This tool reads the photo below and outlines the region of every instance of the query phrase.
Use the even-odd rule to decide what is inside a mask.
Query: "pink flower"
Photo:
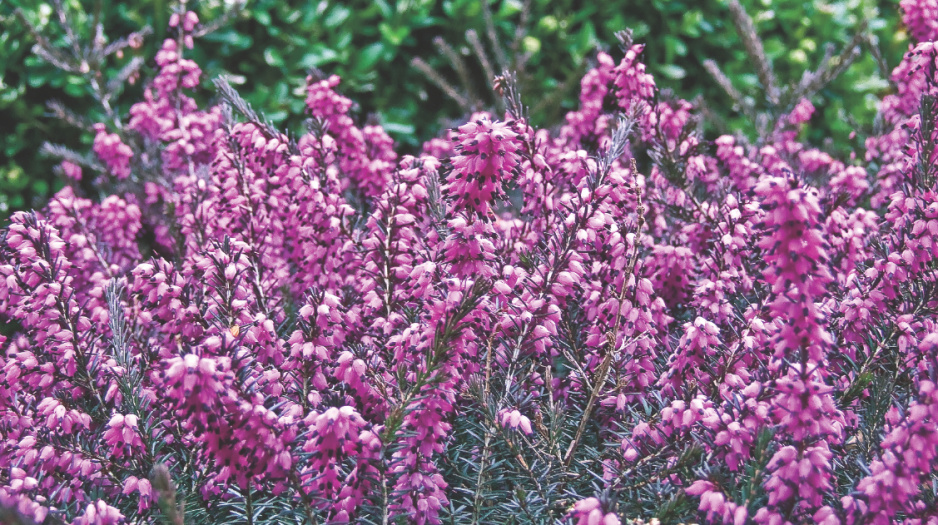
[[[618,89],[617,96],[620,107],[627,109],[637,100],[652,100],[656,89],[654,78],[646,72],[646,68],[644,64],[638,61],[638,57],[644,49],[644,45],[636,44],[630,47],[620,63],[615,69],[615,85]]]
[[[503,182],[509,179],[520,163],[519,151],[522,147],[517,129],[518,122],[493,122],[484,117],[459,127],[454,149],[458,152],[452,160],[452,170],[447,179],[446,191],[454,197],[453,208],[455,212],[468,211],[487,217],[494,197],[504,195]]]
[[[140,436],[139,432],[137,416],[117,414],[113,416],[108,424],[108,429],[104,435],[104,439],[111,448],[111,454],[118,457],[138,447],[143,447],[143,442]]]
[[[147,478],[139,479],[135,476],[129,476],[124,482],[122,492],[125,496],[135,492],[139,494],[138,512],[142,512],[147,509],[152,505],[152,499],[154,495],[153,489],[150,481]]]
[[[126,179],[131,174],[130,162],[133,157],[133,150],[127,145],[122,142],[120,137],[116,134],[108,133],[104,124],[95,124],[94,128],[96,133],[94,140],[93,150],[117,179]]]
[[[72,525],[115,525],[124,522],[124,516],[115,508],[108,505],[103,500],[100,500],[87,506],[84,514],[72,522]]]
[[[529,435],[533,432],[530,419],[526,416],[522,415],[518,410],[503,409],[500,413],[499,420],[501,424],[504,428],[519,429],[525,434]]]
[[[81,167],[71,162],[67,161],[63,161],[60,165],[62,171],[66,177],[72,180],[79,181],[82,179],[82,171]]]
[[[568,515],[569,519],[576,525],[620,525],[620,521],[614,512],[603,513],[601,501],[595,497],[591,497],[577,501]]]
[[[938,3],[934,0],[901,0],[900,5],[903,15],[903,21],[909,30],[914,40],[918,42],[926,42],[938,40]]]

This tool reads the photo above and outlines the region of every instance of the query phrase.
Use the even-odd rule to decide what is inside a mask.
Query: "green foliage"
[[[60,107],[70,109],[89,122],[101,121],[107,116],[101,104],[96,101],[90,86],[93,77],[101,81],[101,85],[118,76],[133,59],[131,55],[108,58],[98,67],[88,66],[85,71],[67,72],[38,56],[33,49],[37,37],[16,13],[21,13],[24,19],[55,48],[71,51],[63,26],[49,3],[32,0],[12,0],[0,4],[0,24],[5,28],[0,37],[0,121],[6,126],[0,140],[0,217],[5,217],[10,210],[40,207],[54,190],[62,185],[56,181],[52,160],[40,155],[41,144],[50,140],[76,149],[87,150],[93,136],[87,129],[76,134],[74,115],[69,123],[66,118],[48,118],[56,114],[61,117],[61,113],[46,106],[49,101],[60,101]],[[95,21],[100,21],[109,42],[145,27],[150,20],[133,12],[124,5],[105,6],[101,1],[89,8],[77,0],[64,1],[70,21],[78,31],[74,40],[90,44],[94,39]],[[121,102],[139,99],[139,87],[120,81],[115,90],[114,109],[127,110],[127,106]],[[155,51],[155,43],[151,37],[147,45],[135,51],[134,56],[152,56]]]
[[[314,2],[250,0],[233,19],[197,42],[192,58],[205,68],[205,83],[224,73],[251,104],[278,126],[300,130],[306,72],[312,67],[343,77],[342,91],[359,104],[360,117],[376,119],[399,143],[412,150],[452,120],[463,116],[464,109],[411,63],[416,56],[453,85],[461,74],[469,78],[468,94],[479,109],[496,105],[490,83],[466,33],[473,29],[493,68],[503,62],[516,67],[525,99],[532,102],[531,120],[535,125],[551,125],[576,104],[577,81],[597,49],[615,49],[615,31],[633,27],[635,40],[646,44],[644,60],[660,85],[687,99],[703,95],[713,118],[706,124],[711,133],[755,129],[703,67],[704,60],[714,59],[736,89],[758,106],[762,102],[758,79],[729,18],[728,1],[654,0],[582,3],[571,0],[495,0],[488,9],[478,0],[321,0]],[[839,51],[852,37],[863,19],[883,61],[867,45],[848,70],[814,97],[818,109],[809,139],[817,143],[852,144],[845,138],[863,122],[873,122],[877,96],[889,89],[887,64],[895,65],[907,45],[905,34],[888,31],[899,24],[896,2],[861,0],[826,2],[747,0],[741,2],[752,18],[781,85],[796,83],[804,71],[816,69],[829,42]],[[40,206],[57,186],[52,160],[40,156],[40,145],[47,140],[84,150],[92,138],[48,117],[45,102],[54,98],[90,119],[100,119],[85,77],[64,73],[30,52],[35,39],[13,13],[17,8],[55,44],[63,44],[62,31],[48,2],[37,0],[5,0],[0,7],[0,121],[6,126],[0,144],[0,217],[13,210]],[[172,0],[66,0],[66,6],[82,23],[90,39],[93,14],[98,6],[105,35],[111,40],[148,25],[155,30],[138,54],[151,58],[164,36]],[[190,4],[205,21],[215,20],[234,6],[230,0],[206,0]],[[114,102],[120,111],[139,96],[139,83]],[[439,51],[443,42],[468,67],[458,72],[452,60]],[[130,59],[126,57],[105,64],[104,76],[109,79]]]

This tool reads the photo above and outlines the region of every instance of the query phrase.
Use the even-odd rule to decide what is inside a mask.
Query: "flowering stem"
[[[252,497],[251,484],[249,480],[245,492],[245,506],[246,504],[245,512],[247,523],[249,525],[253,525],[253,518]]]
[[[290,475],[290,479],[294,486],[296,491],[299,495],[301,501],[304,507],[305,513],[307,518],[305,522],[309,522],[313,525],[319,525],[318,521],[311,502],[307,493],[303,490],[301,482],[296,471],[291,471]]]
[[[629,288],[628,283],[634,272],[637,262],[639,237],[644,220],[644,207],[642,203],[640,188],[636,187],[637,191],[637,198],[638,226],[635,239],[635,247],[625,272],[622,286],[618,298],[616,314],[613,331],[607,334],[607,351],[598,369],[593,387],[575,436],[569,446],[564,459],[564,465],[568,467],[572,460],[575,451],[584,433],[594,406],[605,383],[612,361],[616,354],[616,348],[621,320],[621,306],[625,298],[626,292]],[[637,173],[635,159],[631,158],[632,173]]]
[[[491,440],[491,429],[486,429],[482,453],[481,455],[473,500],[473,512],[472,525],[474,525],[479,522],[479,516],[481,509],[482,488],[483,484],[483,477],[486,466],[486,462],[488,457]]]

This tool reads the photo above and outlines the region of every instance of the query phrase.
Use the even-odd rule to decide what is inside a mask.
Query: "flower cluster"
[[[275,130],[219,79],[221,106],[201,107],[189,91],[198,88],[202,70],[187,56],[201,31],[194,13],[176,13],[156,58],[157,74],[126,120],[97,125],[92,149],[103,177],[88,181],[70,160],[59,166],[69,182],[42,211],[15,214],[0,241],[0,519],[78,524],[181,522],[183,514],[199,522],[418,523],[553,523],[617,525],[635,518],[714,523],[935,523],[938,517],[933,488],[938,481],[938,166],[938,52],[933,1],[902,1],[907,26],[919,42],[894,71],[898,89],[883,100],[883,126],[846,160],[799,140],[815,109],[808,99],[794,99],[756,144],[738,136],[705,137],[696,127],[699,105],[661,93],[642,61],[642,47],[627,40],[620,54],[600,53],[580,84],[579,105],[557,129],[536,129],[513,100],[506,115],[479,113],[411,155],[400,155],[382,128],[360,123],[336,76],[307,79],[307,132],[297,137]]]
[[[590,497],[577,502],[574,506],[570,514],[576,525],[620,525],[621,522],[613,512],[603,514],[600,500],[594,497]]]
[[[95,125],[96,136],[95,136],[93,149],[95,153],[106,165],[109,171],[118,179],[126,179],[130,174],[130,162],[133,157],[133,151],[130,146],[122,142],[120,137],[116,134],[107,132],[105,125],[100,123]],[[69,169],[69,173],[73,173],[74,169]]]

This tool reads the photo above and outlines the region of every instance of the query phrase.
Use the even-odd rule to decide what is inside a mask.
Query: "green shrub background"
[[[309,67],[343,76],[342,91],[359,104],[359,117],[380,122],[399,143],[413,150],[443,127],[464,115],[462,109],[410,63],[418,56],[457,86],[458,75],[432,42],[439,36],[466,56],[477,92],[485,94],[491,84],[468,49],[466,30],[477,30],[492,57],[495,52],[487,38],[482,5],[478,0],[318,1],[248,0],[239,13],[220,29],[200,39],[191,55],[204,70],[202,97],[212,98],[211,79],[227,73],[244,97],[276,124],[301,130],[305,79]],[[644,60],[660,86],[688,99],[702,94],[711,112],[723,121],[723,129],[708,123],[709,135],[724,130],[751,134],[752,128],[702,66],[704,59],[714,59],[738,88],[759,103],[759,83],[732,24],[725,0],[635,0],[589,3],[570,0],[532,0],[527,6],[522,0],[499,0],[489,3],[493,24],[505,48],[510,44],[520,23],[526,19],[515,54],[530,53],[530,59],[520,73],[523,100],[533,107],[532,122],[540,127],[554,124],[575,105],[579,78],[599,49],[616,50],[615,31],[632,27],[636,41],[646,43]],[[62,33],[49,3],[32,0],[2,0],[0,7],[0,218],[17,209],[40,207],[59,185],[53,171],[54,161],[38,154],[42,143],[49,140],[87,151],[92,137],[48,116],[45,102],[54,98],[88,118],[100,118],[84,77],[64,73],[32,54],[33,38],[14,13],[17,8],[46,35],[62,45]],[[829,41],[840,51],[864,18],[890,69],[909,45],[899,22],[898,2],[859,0],[829,2],[801,0],[740,0],[755,23],[781,84],[797,82],[805,70],[815,69]],[[890,89],[886,74],[865,46],[858,60],[843,75],[813,98],[818,110],[809,140],[841,154],[858,144],[875,119],[877,98]],[[140,95],[140,86],[148,78],[173,5],[166,0],[63,0],[86,37],[91,34],[91,13],[99,7],[106,36],[112,40],[149,24],[154,30],[138,53],[147,60],[141,80],[124,91],[117,104],[123,113]],[[189,2],[204,22],[219,18],[231,6],[220,0]],[[106,78],[131,58],[127,56],[107,65]]]

